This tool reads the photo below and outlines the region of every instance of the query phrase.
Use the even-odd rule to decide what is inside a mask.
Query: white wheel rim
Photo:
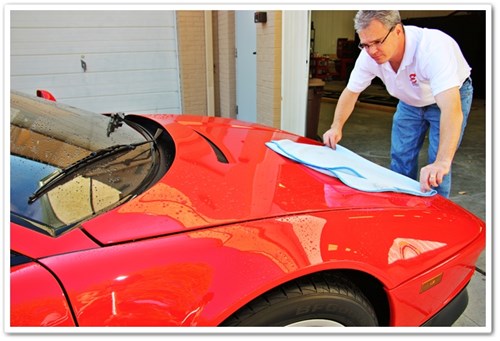
[[[344,327],[343,325],[338,322],[332,320],[322,319],[312,319],[308,320],[305,320],[297,322],[287,325],[287,327]]]

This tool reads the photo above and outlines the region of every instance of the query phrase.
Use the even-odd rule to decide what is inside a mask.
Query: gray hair
[[[399,11],[367,11],[359,10],[354,19],[354,27],[357,33],[362,30],[369,26],[372,21],[376,20],[382,23],[386,28],[390,29],[397,24],[401,23]]]

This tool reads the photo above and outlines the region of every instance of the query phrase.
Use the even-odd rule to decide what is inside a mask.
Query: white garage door
[[[152,113],[157,112],[180,113],[181,109],[175,17],[175,11],[119,11],[107,10],[85,11],[41,11],[11,10],[11,48],[10,52],[11,88],[25,92],[35,94],[36,89],[43,89],[51,91],[58,101],[97,112],[133,112]]]

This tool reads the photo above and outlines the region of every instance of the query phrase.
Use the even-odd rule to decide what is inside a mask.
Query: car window
[[[51,102],[14,92],[11,96],[11,212],[20,222],[25,221],[24,225],[50,235],[56,236],[76,225],[87,218],[114,207],[128,198],[139,193],[155,168],[154,142],[147,136],[124,122],[110,132],[109,126],[111,118],[107,116],[88,112],[58,103]],[[34,193],[56,177],[63,178],[34,200],[30,200]],[[102,157],[90,160],[92,155],[116,146],[136,144],[114,153],[102,153]],[[65,170],[70,168],[81,160],[89,159],[70,174],[64,174]]]

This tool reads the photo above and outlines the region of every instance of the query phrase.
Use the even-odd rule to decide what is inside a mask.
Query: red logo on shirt
[[[415,73],[413,73],[409,75],[410,81],[411,82],[413,86],[418,86],[418,83],[417,78]]]

